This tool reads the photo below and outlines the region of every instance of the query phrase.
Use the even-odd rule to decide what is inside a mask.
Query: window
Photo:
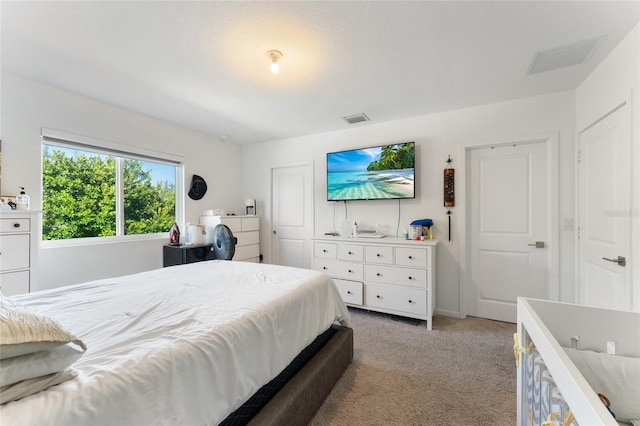
[[[94,146],[83,143],[43,135],[42,192],[43,223],[42,228],[43,240],[63,240],[96,237],[115,237],[164,233],[169,231],[174,222],[178,222],[178,201],[183,196],[176,191],[181,188],[182,164],[174,161],[102,146]]]

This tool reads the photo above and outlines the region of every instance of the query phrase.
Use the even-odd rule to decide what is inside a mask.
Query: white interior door
[[[548,218],[547,202],[547,168],[546,143],[541,142],[473,149],[470,156],[470,180],[471,186],[470,213],[470,254],[471,266],[467,281],[467,314],[501,321],[516,322],[516,298],[520,296],[546,299],[548,294],[547,269]]]
[[[579,271],[578,302],[582,304],[607,308],[628,310],[632,309],[630,262],[631,242],[631,125],[630,108],[624,105],[579,134],[579,218],[578,231],[579,245],[578,265]]]
[[[310,269],[311,265],[311,239],[313,232],[313,168],[311,164],[272,168],[272,216],[273,220],[272,237],[272,261],[276,264]]]

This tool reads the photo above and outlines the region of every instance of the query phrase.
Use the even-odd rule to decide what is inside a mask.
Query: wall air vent
[[[535,53],[527,74],[532,74],[554,70],[565,67],[585,63],[600,42],[605,36],[579,41],[574,43]]]
[[[358,114],[343,117],[343,118],[346,122],[350,124],[354,124],[366,121],[370,121],[366,114],[362,113]]]

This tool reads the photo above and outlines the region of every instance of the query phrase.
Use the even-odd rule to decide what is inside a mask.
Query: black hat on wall
[[[207,190],[207,185],[204,179],[200,176],[194,174],[192,178],[190,189],[188,193],[189,197],[194,200],[198,200],[202,198],[205,194]]]

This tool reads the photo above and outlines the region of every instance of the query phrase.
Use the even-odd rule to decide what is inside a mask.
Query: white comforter
[[[333,283],[327,276],[313,271],[269,265],[223,261],[207,261],[14,297],[14,299],[54,318],[87,344],[88,350],[72,367],[79,373],[77,378],[32,396],[0,407],[0,425],[63,425],[215,425],[233,411],[258,389],[279,373],[300,351],[337,320],[344,324],[350,316]]]

